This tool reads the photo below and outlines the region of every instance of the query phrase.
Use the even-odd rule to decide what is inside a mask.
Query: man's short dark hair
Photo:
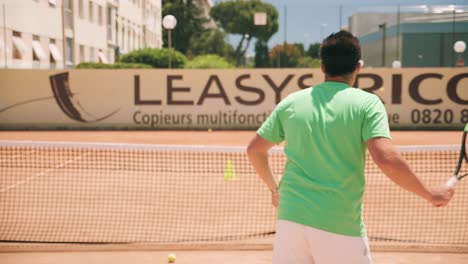
[[[322,43],[320,53],[321,60],[325,67],[325,73],[332,77],[345,75],[354,72],[361,57],[361,50],[359,40],[350,33],[342,30],[327,37]]]

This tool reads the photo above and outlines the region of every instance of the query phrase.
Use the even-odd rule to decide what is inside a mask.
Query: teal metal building
[[[455,41],[463,41],[468,44],[468,12],[460,12],[458,13],[433,14],[421,13],[404,13],[400,14],[390,13],[362,13],[354,14],[350,19],[350,31],[359,38],[361,43],[364,63],[366,67],[392,67],[393,61],[400,61],[402,67],[454,67],[460,58],[464,60],[465,67],[468,67],[468,50],[462,53],[456,53],[453,48]]]

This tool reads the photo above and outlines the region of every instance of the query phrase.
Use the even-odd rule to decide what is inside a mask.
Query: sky
[[[328,35],[339,30],[340,26],[340,4],[341,6],[341,21],[342,25],[347,25],[349,17],[354,13],[361,11],[378,11],[387,10],[396,12],[399,3],[402,7],[402,11],[404,6],[431,5],[468,5],[468,0],[452,0],[448,1],[440,0],[407,0],[403,1],[383,0],[291,0],[265,0],[263,1],[274,5],[277,9],[279,13],[279,30],[270,40],[269,45],[273,46],[284,42],[285,36],[288,43],[304,43],[306,47],[311,43],[319,42]],[[239,39],[235,36],[229,36],[229,41],[235,45]],[[253,53],[253,43],[248,53]],[[215,4],[224,0],[213,0]],[[286,6],[286,16],[284,15]],[[287,17],[285,27],[285,17]]]

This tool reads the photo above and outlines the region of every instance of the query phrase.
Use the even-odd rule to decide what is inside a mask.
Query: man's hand
[[[389,178],[398,185],[403,188],[418,195],[427,200],[435,206],[439,207],[446,206],[454,194],[453,188],[443,185],[429,188],[421,181],[411,169],[407,162],[404,159],[395,149],[389,139],[385,138],[373,138],[366,142],[369,151],[375,162],[384,173]]]
[[[444,185],[437,186],[429,188],[430,193],[431,195],[428,200],[430,202],[435,206],[438,207],[442,207],[447,205],[452,198],[454,194],[454,189],[451,187],[449,187],[444,184]]]

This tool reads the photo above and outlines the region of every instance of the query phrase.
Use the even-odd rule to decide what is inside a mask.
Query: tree
[[[225,58],[230,59],[233,57],[234,51],[233,47],[225,41],[226,35],[225,33],[218,29],[214,29],[210,30],[207,30],[199,36],[192,38],[188,52],[188,57],[199,55],[211,54],[215,54]]]
[[[272,63],[275,67],[293,67],[291,68],[297,67],[301,58],[302,57],[299,49],[296,45],[292,44],[287,44],[283,45],[276,45],[270,52],[269,56]]]
[[[269,55],[269,49],[266,41],[261,40],[257,40],[255,47],[255,67],[258,68],[266,68],[270,66]]]
[[[163,17],[170,14],[176,17],[177,21],[177,25],[173,32],[173,47],[177,50],[185,54],[189,48],[193,37],[201,35],[205,30],[203,25],[209,21],[203,17],[203,13],[199,6],[193,3],[193,0],[163,0],[163,4],[162,13]],[[168,47],[167,38],[167,30],[163,30],[163,35],[164,47]]]
[[[320,48],[321,44],[319,43],[314,43],[310,45],[306,53],[306,55],[312,58],[318,59],[319,57],[320,59]]]
[[[260,0],[232,0],[230,1],[220,2],[213,7],[210,12],[211,17],[228,33],[241,35],[241,38],[235,50],[236,65],[239,66],[241,61],[250,45],[252,38],[256,38],[260,40],[267,41],[278,31],[278,13],[275,7],[270,4],[264,3]],[[263,12],[267,14],[267,25],[263,26],[254,25],[254,16],[256,12]]]
[[[300,43],[295,43],[292,45],[295,45],[299,50],[301,54],[301,56],[304,56],[305,52],[304,44]]]

